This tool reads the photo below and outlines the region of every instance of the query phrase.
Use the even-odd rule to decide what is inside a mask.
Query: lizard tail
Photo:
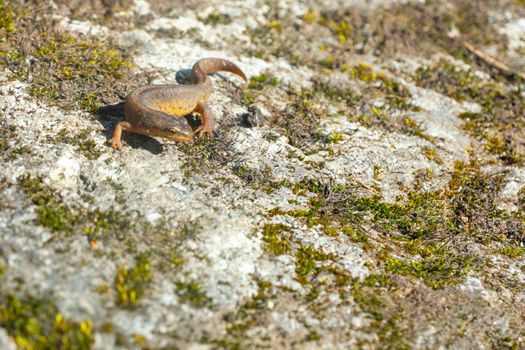
[[[203,83],[207,78],[207,74],[212,74],[219,71],[225,71],[233,73],[239,76],[247,82],[247,78],[243,71],[235,64],[227,60],[219,58],[205,58],[199,60],[194,64],[192,68],[191,79],[194,84]]]

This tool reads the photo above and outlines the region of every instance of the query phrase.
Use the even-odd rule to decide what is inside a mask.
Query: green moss
[[[204,23],[212,25],[212,26],[216,26],[219,24],[226,25],[231,23],[232,21],[231,17],[227,14],[225,14],[217,12],[212,12],[205,18],[200,20]]]
[[[376,73],[372,67],[365,63],[360,63],[352,68],[350,71],[350,77],[353,79],[357,79],[372,85],[373,89],[381,92],[382,97],[386,99],[390,107],[396,108],[400,110],[408,110],[417,111],[420,109],[410,103],[411,95],[407,88],[387,76],[383,72]]]
[[[426,134],[418,123],[403,115],[399,116],[399,111],[420,111],[419,107],[412,104],[410,92],[406,87],[381,72],[376,72],[372,67],[364,62],[352,67],[345,67],[345,64],[336,60],[331,65],[341,68],[344,72],[348,72],[350,78],[358,81],[351,85],[358,85],[360,89],[341,88],[332,84],[318,83],[314,84],[314,91],[322,94],[334,102],[345,102],[345,105],[337,104],[341,109],[340,114],[346,114],[351,122],[358,122],[367,127],[375,127],[391,132],[395,131],[424,138],[434,143],[433,138]]]
[[[374,82],[378,80],[378,75],[370,65],[365,63],[359,63],[359,64],[353,67],[350,72],[350,75],[352,79],[358,79],[365,82]]]
[[[525,210],[525,186],[524,186],[522,187],[521,187],[517,194],[517,203],[519,207],[521,212],[524,212]]]
[[[264,244],[265,250],[269,253],[273,255],[277,255],[288,254],[290,251],[290,242],[283,238],[282,237],[282,233],[288,231],[289,227],[283,224],[268,224],[263,227],[262,233],[263,237],[262,237]]]
[[[66,233],[79,232],[87,235],[88,239],[93,242],[106,232],[120,232],[124,230],[130,229],[133,225],[128,218],[128,213],[116,211],[112,209],[102,211],[97,209],[87,210],[83,207],[75,205],[67,205],[58,191],[45,184],[42,176],[32,176],[27,175],[21,175],[18,179],[18,184],[36,207],[38,215],[36,222],[39,225],[47,228],[54,232],[61,232]]]
[[[434,144],[435,142],[434,138],[424,132],[422,128],[419,123],[418,123],[414,120],[408,117],[404,117],[402,120],[402,128],[405,133],[422,138]]]
[[[8,36],[14,29],[14,21],[15,13],[12,6],[8,3],[5,2],[5,0],[0,0],[0,34],[3,30]]]
[[[312,24],[316,22],[318,20],[319,14],[319,13],[313,10],[309,10],[303,14],[302,19],[302,20],[308,24]]]
[[[332,18],[322,15],[319,21],[319,24],[328,28],[338,39],[341,44],[345,44],[351,33],[351,24],[343,20],[335,20]]]
[[[215,137],[211,139],[207,137],[202,137],[194,138],[191,143],[184,143],[177,146],[180,148],[185,156],[184,159],[183,169],[188,177],[197,172],[208,172],[216,170],[219,168],[229,167],[235,173],[235,167],[239,165],[239,161],[234,148],[234,141],[233,133],[229,132],[233,125],[220,125],[215,132]],[[242,170],[237,174],[241,175]]]
[[[79,219],[71,212],[67,206],[63,205],[46,205],[38,207],[39,217],[39,224],[50,229],[55,232],[60,231],[71,231],[73,226]]]
[[[434,289],[440,289],[448,285],[458,283],[466,273],[474,260],[470,257],[459,257],[449,252],[442,248],[434,248],[432,254],[424,257],[420,260],[408,262],[392,258],[388,259],[385,268],[386,271],[394,274],[406,275],[410,275],[420,279],[427,285]]]
[[[0,150],[3,154],[8,150],[11,148],[10,144],[10,140],[11,141],[16,138],[16,127],[12,125],[7,125],[5,120],[6,119],[2,117],[2,119],[0,119],[3,132],[0,136]]]
[[[366,313],[374,319],[377,320],[381,320],[383,317],[383,311],[385,307],[384,301],[375,293],[371,293],[366,290],[355,280],[352,286],[351,293],[354,302],[358,304],[362,311]]]
[[[90,241],[94,241],[101,237],[106,232],[124,232],[134,226],[133,224],[128,218],[128,213],[117,211],[113,209],[109,209],[103,211],[95,209],[83,214],[82,223],[82,232],[87,235],[87,236]]]
[[[250,105],[254,104],[255,101],[257,96],[254,92],[248,91],[242,91],[240,94],[240,98],[243,104],[246,105],[250,106]]]
[[[491,135],[487,136],[487,142],[485,148],[491,153],[497,154],[504,153],[506,150],[506,145],[502,135],[501,134],[497,134],[495,135]]]
[[[374,165],[373,170],[373,179],[377,181],[381,181],[383,177],[383,175],[384,169],[377,165]]]
[[[366,315],[371,318],[371,322],[368,327],[367,331],[377,335],[379,344],[377,347],[387,349],[411,349],[410,342],[407,337],[406,329],[399,324],[403,319],[402,308],[397,307],[392,310],[393,306],[388,304],[388,300],[391,296],[390,291],[397,287],[388,276],[384,274],[372,274],[368,276],[361,282],[355,278],[351,285],[351,295],[353,300]]]
[[[228,322],[227,331],[227,336],[223,339],[215,339],[211,341],[220,348],[236,350],[250,348],[249,343],[252,338],[247,333],[252,327],[256,326],[261,314],[267,311],[268,309],[267,301],[271,298],[272,288],[271,282],[262,280],[257,280],[258,288],[257,293],[250,299],[238,308],[236,312],[226,315],[224,319]]]
[[[376,321],[372,323],[371,328],[374,332],[377,332],[379,339],[379,347],[383,349],[402,350],[414,349],[406,333],[406,330],[399,325],[399,321],[402,320],[402,314],[398,311],[397,311],[381,322]]]
[[[317,270],[317,262],[329,259],[333,259],[333,255],[325,253],[321,250],[317,250],[312,246],[300,246],[297,250],[295,254],[296,262],[296,273],[298,278],[302,283],[306,283],[310,274]]]
[[[279,82],[278,78],[274,77],[268,73],[264,72],[260,74],[261,75],[251,77],[248,86],[249,89],[257,90],[261,90],[266,86],[276,86],[280,83]]]
[[[401,249],[411,257],[405,258],[394,258],[387,255],[380,259],[378,253],[379,268],[390,274],[408,275],[420,279],[429,286],[436,289],[459,282],[472,267],[480,263],[479,258],[466,254],[462,248],[453,244],[446,249],[436,246],[434,242],[445,240],[452,236],[459,240],[479,242],[490,247],[495,243],[506,248],[501,253],[510,255],[521,254],[520,235],[515,233],[524,231],[524,218],[522,210],[512,213],[497,208],[497,197],[504,183],[505,176],[501,174],[494,175],[482,173],[476,162],[468,163],[457,162],[447,187],[434,191],[421,191],[421,186],[415,185],[417,189],[406,193],[406,198],[396,203],[384,202],[379,195],[359,196],[354,188],[334,183],[324,184],[318,181],[304,180],[298,183],[280,183],[300,195],[306,195],[310,198],[306,209],[290,211],[279,215],[290,215],[303,221],[310,226],[319,225],[326,234],[335,235],[341,232],[349,237],[354,242],[361,244],[365,250],[372,251],[376,246],[371,241],[366,228],[372,226],[385,239]],[[311,251],[302,249],[296,252],[298,276],[307,276],[317,269],[316,259],[312,255]]]
[[[387,274],[383,273],[381,274],[371,274],[366,277],[361,284],[361,287],[384,288],[388,290],[393,289],[397,286],[395,284],[392,280]]]
[[[79,221],[79,217],[73,213],[67,205],[63,202],[62,198],[58,192],[45,185],[42,177],[32,177],[28,175],[23,175],[18,178],[18,183],[31,200],[37,207],[38,217],[37,221],[39,225],[46,227],[55,232],[71,232],[73,228]]]
[[[22,155],[31,153],[31,149],[28,145],[24,145],[18,146],[17,138],[18,134],[17,127],[13,125],[8,125],[5,120],[1,115],[0,118],[0,126],[2,129],[2,133],[0,136],[0,157],[10,161],[17,159]]]
[[[36,350],[59,349],[90,349],[94,342],[94,338],[92,332],[92,322],[88,320],[78,323],[69,320],[59,313],[57,308],[51,300],[31,298],[20,300],[14,294],[10,293],[0,298],[0,325],[14,340],[18,349]]]
[[[428,146],[424,146],[422,149],[422,151],[425,156],[429,161],[433,161],[440,165],[443,165],[443,160],[434,148]]]
[[[0,45],[0,67],[8,68],[21,79],[30,84],[28,89],[31,94],[68,109],[76,107],[92,112],[98,109],[99,105],[109,99],[117,100],[119,95],[124,94],[124,86],[118,82],[127,77],[131,64],[124,59],[122,55],[112,43],[98,41],[94,38],[88,37],[80,39],[54,29],[50,21],[53,16],[53,11],[49,6],[41,5],[27,4],[23,6],[14,3],[8,6],[1,2],[0,7],[0,23],[9,22],[10,34],[9,40]],[[31,14],[36,10],[41,15],[36,17]],[[8,15],[16,12],[16,16]],[[30,41],[26,41],[28,37],[32,37]]]
[[[349,237],[352,241],[353,242],[362,244],[363,248],[368,249],[372,248],[373,246],[369,239],[367,233],[360,229],[358,229],[354,228],[351,224],[347,224],[347,225],[343,227],[342,232]]]
[[[327,84],[317,83],[314,87],[315,90],[321,92],[328,98],[335,101],[341,101],[345,102],[349,106],[353,106],[357,104],[362,98],[351,91],[347,89],[341,89],[340,87]]]
[[[81,95],[78,100],[78,103],[81,108],[89,112],[96,112],[100,107],[99,103],[97,101],[97,96],[94,92],[90,92]]]
[[[483,109],[478,113],[462,113],[459,117],[465,121],[463,128],[485,144],[485,149],[490,153],[498,155],[504,163],[515,164],[521,164],[525,159],[525,151],[520,144],[521,137],[525,124],[522,117],[525,113],[525,99],[519,87],[508,84],[500,83],[491,78],[483,78],[476,75],[474,71],[457,67],[444,58],[432,65],[419,68],[414,75],[414,79],[419,86],[436,90],[461,102],[465,101],[474,102],[480,105]]]
[[[90,134],[94,133],[92,129],[86,129],[80,130],[78,134],[73,135],[68,133],[66,128],[60,130],[55,138],[55,142],[62,142],[74,145],[76,146],[76,150],[90,160],[98,159],[102,153],[100,148],[95,141],[90,138]]]
[[[269,298],[269,295],[272,289],[272,282],[263,280],[257,280],[258,289],[256,295],[250,300],[244,304],[244,308],[252,310],[260,309],[266,306],[266,303]]]
[[[210,307],[212,304],[212,300],[207,295],[205,291],[201,288],[200,284],[196,281],[191,281],[187,282],[177,281],[176,284],[176,291],[182,302],[189,303],[195,307],[200,307],[198,308],[206,307]]]
[[[525,252],[525,248],[519,247],[507,246],[500,249],[499,252],[501,254],[511,258],[515,258],[523,256]]]
[[[335,133],[328,135],[325,139],[327,143],[334,143],[336,144],[344,140],[344,138],[343,134]]]
[[[383,203],[378,196],[364,198],[360,198],[349,204],[351,209],[352,208],[358,212],[363,212],[370,211],[374,217],[374,221],[379,222],[387,229],[396,229],[402,234],[412,239],[428,236],[434,232],[440,224],[444,224],[445,218],[443,204],[439,202],[443,193],[437,192],[431,192],[427,193],[409,193],[409,200],[404,204]]]
[[[316,105],[316,92],[308,90],[298,92],[289,90],[288,95],[289,101],[288,108],[277,116],[272,122],[274,127],[281,130],[289,139],[291,145],[301,148],[304,150],[312,145],[312,141],[320,138],[319,136],[320,118],[322,114],[321,110]]]
[[[145,291],[152,279],[153,273],[148,256],[143,253],[136,258],[136,264],[131,269],[124,266],[120,267],[115,278],[115,288],[117,295],[117,304],[126,307],[131,307],[136,305],[139,303],[139,299],[144,295]]]
[[[321,339],[320,336],[317,331],[313,330],[308,334],[307,339],[309,341],[313,341],[317,342]]]
[[[338,236],[340,232],[340,228],[338,227],[333,226],[327,227],[326,226],[322,228],[324,234],[325,234],[332,237],[336,237]]]

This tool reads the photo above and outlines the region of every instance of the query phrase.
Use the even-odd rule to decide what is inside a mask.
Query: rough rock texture
[[[0,159],[0,349],[47,349],[51,345],[69,349],[239,349],[258,348],[291,349],[407,348],[422,349],[525,349],[525,83],[481,61],[462,47],[465,39],[519,71],[525,51],[525,3],[519,0],[466,2],[358,1],[93,1],[91,12],[72,2],[0,2]],[[197,59],[210,56],[231,59],[252,79],[247,85],[229,73],[213,74],[213,94],[208,104],[219,119],[215,137],[184,144],[125,133],[121,153],[105,145],[115,123],[123,116],[122,100],[133,87],[144,84],[189,83],[189,68]],[[201,122],[196,115],[187,117],[195,128]]]

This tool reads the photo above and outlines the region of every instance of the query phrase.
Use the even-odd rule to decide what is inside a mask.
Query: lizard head
[[[167,126],[163,131],[167,133],[166,138],[180,142],[184,142],[189,141],[192,139],[193,132],[186,119],[182,117],[174,117],[173,120],[169,122]]]
[[[164,115],[163,116],[155,120],[155,125],[150,129],[153,129],[156,136],[160,136],[165,138],[179,142],[184,142],[191,141],[193,135],[193,131],[188,122],[184,117],[181,117]]]

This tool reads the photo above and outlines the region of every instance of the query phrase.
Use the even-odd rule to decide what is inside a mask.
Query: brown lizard
[[[214,117],[211,111],[205,102],[213,92],[211,82],[207,75],[220,71],[227,71],[235,74],[247,81],[246,75],[233,63],[227,60],[218,58],[205,58],[199,60],[193,65],[191,75],[192,84],[181,85],[170,84],[145,86],[137,89],[128,94],[125,101],[125,120],[116,124],[112,137],[107,143],[117,150],[122,149],[121,135],[123,130],[149,136],[157,136],[180,142],[186,142],[191,140],[194,133],[199,135],[208,134],[209,137],[213,137]],[[202,115],[202,124],[194,132],[188,122],[183,116],[187,115],[194,111]]]

